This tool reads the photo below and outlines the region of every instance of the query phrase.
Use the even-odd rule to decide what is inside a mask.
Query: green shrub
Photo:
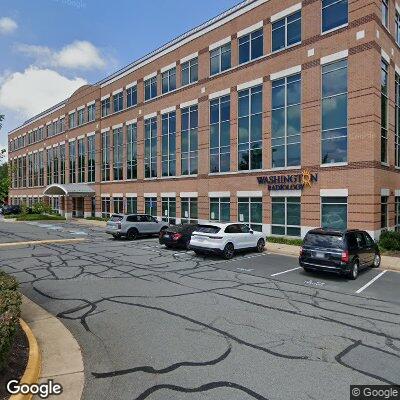
[[[16,291],[18,285],[15,279],[0,271],[0,371],[7,365],[10,352],[12,348],[15,336],[19,328],[19,320],[21,313],[21,306],[22,302],[20,293]]]
[[[51,205],[41,201],[36,203],[32,206],[32,213],[35,214],[51,214],[52,212],[52,210]]]
[[[294,239],[282,237],[270,236],[268,237],[267,238],[267,242],[274,243],[292,245],[301,246],[303,242],[303,240],[301,239]]]
[[[392,231],[384,231],[383,233],[382,231],[379,241],[379,246],[385,250],[396,251],[400,251],[400,232]]]
[[[17,216],[16,220],[19,221],[28,221],[47,220],[66,220],[64,219],[66,218],[56,214],[51,215],[47,214],[22,214],[18,216]]]
[[[5,290],[14,290],[14,291],[18,289],[18,284],[17,280],[13,277],[9,275],[4,272],[0,271],[0,292],[4,291]]]

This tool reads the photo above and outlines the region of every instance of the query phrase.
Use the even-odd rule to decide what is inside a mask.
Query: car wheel
[[[378,268],[380,266],[381,260],[381,256],[379,254],[375,254],[374,259],[372,266],[374,268]]]
[[[304,271],[308,273],[310,273],[312,270],[311,269],[307,267],[303,267]]]
[[[122,237],[118,234],[114,234],[112,235],[115,240],[121,239],[119,238]]]
[[[359,272],[359,262],[357,259],[355,262],[354,260],[350,273],[350,279],[354,280],[357,279]]]
[[[231,243],[227,243],[224,248],[223,253],[223,257],[228,260],[229,259],[231,259],[234,255],[234,245]]]
[[[127,239],[129,240],[133,240],[137,239],[139,233],[137,229],[135,228],[130,229],[127,233]]]
[[[191,238],[190,238],[186,239],[186,240],[184,244],[185,249],[188,250],[189,250],[189,247]]]
[[[259,239],[257,243],[257,252],[262,253],[264,251],[265,247],[265,243],[264,239]]]
[[[195,250],[194,251],[195,255],[198,256],[202,256],[203,253],[201,251]]]

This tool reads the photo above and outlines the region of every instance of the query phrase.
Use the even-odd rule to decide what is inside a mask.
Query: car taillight
[[[121,223],[117,223],[117,229],[121,229]]]
[[[172,235],[172,239],[176,241],[180,239],[182,236],[182,234],[178,233],[176,233]]]
[[[341,257],[341,261],[344,262],[348,263],[349,261],[349,253],[347,249],[346,251],[342,252]]]
[[[300,247],[299,256],[302,256],[303,254],[303,247]]]

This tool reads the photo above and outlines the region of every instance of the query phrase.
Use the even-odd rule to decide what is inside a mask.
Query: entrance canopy
[[[73,197],[93,197],[95,194],[95,190],[88,185],[79,183],[77,184],[51,184],[45,188],[43,194],[46,195],[63,195]]]

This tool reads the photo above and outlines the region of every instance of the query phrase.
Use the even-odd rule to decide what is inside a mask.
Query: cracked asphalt
[[[349,399],[350,384],[400,384],[400,274],[388,271],[359,294],[354,293],[382,271],[373,269],[364,271],[356,281],[320,274],[308,274],[299,269],[296,258],[273,254],[242,253],[230,261],[209,257],[197,257],[192,252],[168,250],[159,245],[157,238],[143,238],[134,242],[112,240],[99,228],[64,222],[34,223],[12,223],[0,221],[0,243],[80,237],[86,241],[71,243],[32,244],[0,248],[0,268],[16,276],[25,295],[59,318],[71,331],[81,346],[84,359],[86,380],[83,400],[187,400],[250,400]]]

